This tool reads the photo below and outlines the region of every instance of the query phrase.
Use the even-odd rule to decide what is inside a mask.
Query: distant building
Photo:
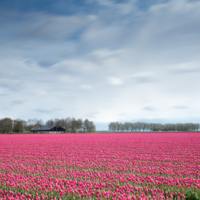
[[[51,127],[44,126],[42,127],[33,128],[30,130],[34,133],[52,133],[65,132],[66,131],[65,128],[59,126],[55,126]]]

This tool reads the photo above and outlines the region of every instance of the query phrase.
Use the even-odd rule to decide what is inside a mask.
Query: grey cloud
[[[18,40],[27,40],[31,39],[38,40],[48,40],[46,41],[55,40],[61,40],[66,39],[74,35],[87,25],[87,24],[93,19],[86,15],[81,16],[77,15],[72,16],[68,16],[50,15],[42,13],[23,14],[19,13],[13,13],[13,14],[9,21],[5,19],[7,19],[7,15],[5,16],[1,16],[1,19],[3,19],[6,21],[1,23],[4,28],[2,31],[3,36],[7,37],[11,39],[18,38]],[[16,24],[16,18],[19,18],[19,20]],[[6,34],[8,31],[11,33],[6,36]],[[9,26],[12,24],[14,26]]]
[[[79,47],[78,42],[82,29],[88,26],[89,23],[93,21],[92,17],[85,15],[64,16],[50,15],[42,13],[23,14],[19,13],[9,13],[10,17],[9,19],[6,12],[5,16],[3,15],[0,16],[1,26],[2,27],[0,35],[0,39],[2,47],[0,50],[1,55],[9,56],[7,55],[20,57],[23,56],[27,60],[32,60],[37,63],[43,67],[49,67],[58,62],[59,62],[68,56],[73,56],[75,52],[78,54],[77,48]],[[20,19],[17,22],[16,19]]]
[[[147,68],[141,70],[137,70],[133,73],[127,77],[130,81],[132,81],[137,84],[146,84],[155,83],[159,82],[159,76],[161,76],[162,75],[158,69],[156,73],[154,72],[156,71],[150,71],[148,67],[145,67]]]
[[[17,106],[25,104],[24,103],[24,101],[22,100],[14,100],[12,101],[11,101],[10,105],[13,106]]]
[[[172,108],[178,110],[186,110],[190,108],[189,106],[179,105],[175,105],[177,106],[173,106]]]
[[[49,59],[42,59],[38,61],[38,64],[40,67],[47,68],[51,67],[57,63],[57,60],[56,62],[53,58],[53,60]]]
[[[19,91],[22,87],[19,82],[20,81],[15,81],[7,79],[8,80],[1,81],[0,79],[0,89],[1,93],[7,93],[14,92],[18,90]]]
[[[154,77],[143,76],[139,76],[137,77],[138,76],[132,78],[136,83],[141,84],[147,84],[157,82],[157,79],[153,78]]]
[[[42,114],[48,114],[52,112],[55,113],[57,113],[61,111],[61,108],[46,108],[48,109],[44,108],[45,109],[41,108],[39,109],[35,109],[34,112]]]
[[[193,74],[197,74],[198,73],[199,75],[200,71],[200,67],[196,68],[198,67],[194,68],[178,68],[170,72],[177,75],[182,75]]]
[[[147,111],[152,112],[157,110],[155,107],[151,106],[147,106],[143,107],[143,110]]]
[[[42,114],[40,113],[44,114],[48,114],[52,111],[51,110],[43,109],[37,109],[33,110],[37,113],[39,113]]]

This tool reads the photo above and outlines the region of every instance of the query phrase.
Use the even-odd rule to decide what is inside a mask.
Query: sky
[[[26,119],[40,119],[45,120],[53,118],[63,118],[67,117],[86,118],[94,121],[97,125],[97,129],[105,129],[109,121],[135,121],[158,122],[200,122],[200,95],[199,91],[200,77],[200,0],[55,0],[0,0],[0,118],[7,117]]]

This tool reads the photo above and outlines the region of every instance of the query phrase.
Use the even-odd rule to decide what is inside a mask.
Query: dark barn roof
[[[51,127],[43,126],[44,127],[32,128],[31,131],[34,132],[65,132],[65,129],[64,128],[59,126],[55,126]]]

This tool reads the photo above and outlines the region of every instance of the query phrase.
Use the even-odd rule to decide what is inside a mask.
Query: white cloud
[[[111,85],[118,86],[123,85],[123,83],[122,79],[121,79],[117,77],[110,77],[109,76],[108,81]]]
[[[93,87],[90,85],[86,84],[82,84],[81,86],[80,84],[80,88],[84,90],[91,90]]]

